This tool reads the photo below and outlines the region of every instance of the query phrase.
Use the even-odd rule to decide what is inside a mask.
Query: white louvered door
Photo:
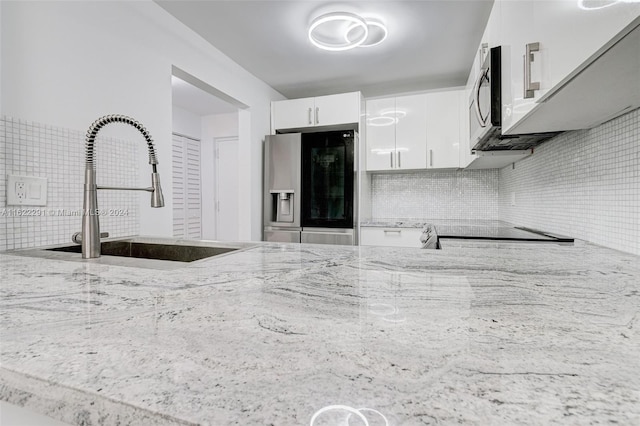
[[[200,154],[201,148],[200,141],[174,134],[172,158],[173,164],[173,235],[178,238],[201,239],[201,187]]]

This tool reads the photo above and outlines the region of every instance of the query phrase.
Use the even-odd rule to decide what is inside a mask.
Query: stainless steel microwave
[[[501,128],[501,47],[498,46],[490,49],[481,68],[479,75],[473,87],[469,104],[469,116],[470,146],[476,149],[478,144],[490,135]]]
[[[485,59],[473,88],[469,103],[469,117],[470,145],[474,151],[523,150],[529,149],[545,141],[558,134],[560,132],[534,133],[530,134],[502,135],[502,74],[501,70],[503,53],[499,45],[490,49]]]

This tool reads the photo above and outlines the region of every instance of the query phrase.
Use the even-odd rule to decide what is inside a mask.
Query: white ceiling
[[[360,90],[367,97],[464,85],[494,0],[332,1],[282,0],[213,0],[154,0],[162,7],[240,65],[288,98],[297,98]],[[388,26],[389,37],[382,45],[339,52],[324,51],[312,46],[307,37],[308,24],[318,15],[334,11],[348,11],[369,18],[378,18]]]
[[[238,108],[211,94],[175,76],[172,76],[172,105],[176,106],[201,116],[237,112]]]

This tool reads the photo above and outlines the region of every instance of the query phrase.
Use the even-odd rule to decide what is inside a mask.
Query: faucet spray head
[[[160,182],[160,178],[158,173],[154,171],[152,174],[152,186],[153,190],[151,196],[151,207],[155,208],[164,207],[164,199]]]

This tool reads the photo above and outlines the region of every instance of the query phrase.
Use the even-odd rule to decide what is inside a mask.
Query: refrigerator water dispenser
[[[274,209],[272,213],[272,221],[279,223],[294,223],[294,190],[284,191],[279,191],[271,190],[270,192],[273,200],[272,205]]]

